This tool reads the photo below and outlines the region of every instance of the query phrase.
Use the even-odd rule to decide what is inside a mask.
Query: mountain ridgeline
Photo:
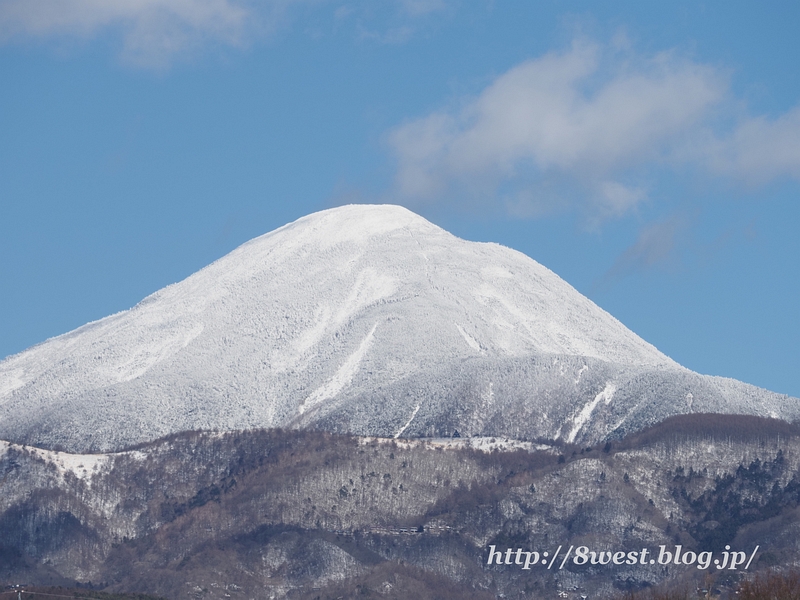
[[[695,415],[674,417],[624,439],[593,447],[564,443],[517,451],[508,440],[485,440],[503,452],[468,448],[467,440],[397,440],[358,438],[317,431],[186,432],[112,454],[76,455],[0,443],[0,581],[90,587],[190,600],[269,598],[420,598],[610,598],[662,582],[678,588],[714,579],[717,588],[734,589],[743,569],[702,571],[690,564],[566,564],[566,569],[487,563],[491,547],[553,552],[560,545],[626,552],[679,547],[691,553],[756,550],[750,570],[796,563],[800,536],[800,430],[784,422],[747,416]]]
[[[402,207],[357,205],[337,208],[310,215],[249,242],[185,280],[158,291],[133,308],[56,337],[0,362],[0,439],[75,452],[111,451],[185,430],[240,430],[278,427],[386,437],[489,436],[588,444],[619,438],[677,414],[704,413],[746,414],[794,421],[800,414],[797,400],[732,380],[696,374],[676,364],[533,259],[496,244],[463,241]]]

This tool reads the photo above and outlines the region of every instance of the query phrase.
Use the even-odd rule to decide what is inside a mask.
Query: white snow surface
[[[48,463],[54,465],[62,478],[70,473],[90,485],[92,476],[102,470],[110,461],[113,456],[106,454],[73,454],[55,451],[29,446],[24,447],[0,439],[0,459],[11,449],[29,452]]]
[[[577,415],[573,418],[573,426],[567,438],[567,443],[573,443],[575,440],[579,431],[588,423],[593,412],[601,400],[604,400],[606,404],[610,403],[616,390],[616,386],[612,383],[608,382],[602,391],[597,394],[593,400],[585,405]]]
[[[326,419],[331,428],[390,437],[406,429],[429,427],[447,417],[431,398],[417,398],[400,391],[405,382],[425,377],[426,385],[434,385],[437,374],[464,372],[474,359],[488,365],[546,355],[583,358],[633,369],[675,373],[687,371],[639,337],[536,261],[502,245],[461,240],[403,207],[387,205],[351,205],[313,214],[252,240],[184,280],[152,294],[136,306],[40,344],[0,362],[0,437],[44,445],[59,444],[73,451],[110,450],[182,430],[316,425]],[[585,360],[564,375],[572,387],[592,386]],[[535,435],[552,435],[570,419],[566,413],[564,422],[540,422]],[[472,406],[472,424],[486,428],[491,416]],[[598,390],[587,388],[579,393],[594,403],[585,418],[592,418]],[[572,426],[588,427],[581,412]]]

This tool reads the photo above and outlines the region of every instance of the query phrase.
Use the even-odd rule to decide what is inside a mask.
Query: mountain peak
[[[350,204],[319,211],[303,217],[273,232],[282,231],[284,227],[309,226],[335,230],[342,233],[344,239],[348,239],[348,232],[361,232],[372,236],[403,228],[435,229],[443,231],[419,215],[400,205],[384,204]]]
[[[257,427],[316,427],[368,435],[440,435],[456,428],[464,434],[590,440],[651,423],[660,416],[719,406],[724,413],[749,402],[740,412],[782,414],[782,403],[752,391],[727,392],[733,384],[711,384],[676,364],[536,261],[507,247],[459,239],[403,207],[386,205],[351,205],[315,213],[252,240],[184,280],[156,292],[131,309],[79,328],[0,362],[0,437],[76,450],[117,448],[186,429],[243,429]]]
[[[257,244],[275,236],[284,239],[288,236],[308,244],[315,243],[322,250],[342,243],[364,244],[369,240],[398,231],[415,232],[424,232],[430,234],[450,234],[408,209],[398,205],[390,205],[352,204],[324,210],[302,217],[295,221],[252,240],[241,247],[246,248],[251,244]]]

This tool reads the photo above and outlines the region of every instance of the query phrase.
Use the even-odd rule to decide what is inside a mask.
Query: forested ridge
[[[628,438],[594,447],[559,444],[533,450],[478,451],[448,440],[399,440],[351,437],[315,431],[186,432],[109,455],[68,455],[8,444],[0,457],[0,580],[10,583],[87,586],[96,590],[143,593],[171,598],[334,598],[358,593],[367,597],[511,597],[595,594],[605,597],[705,575],[696,570],[656,565],[567,566],[562,571],[486,564],[489,547],[553,551],[559,544],[624,550],[680,544],[690,551],[719,551],[727,544],[748,549],[761,545],[753,568],[796,564],[800,497],[800,438],[794,426],[767,419],[694,415],[672,419]],[[722,583],[730,588],[740,582],[735,572]]]

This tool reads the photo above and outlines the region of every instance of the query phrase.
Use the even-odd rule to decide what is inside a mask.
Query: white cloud
[[[593,218],[614,218],[629,212],[648,197],[642,184],[630,184],[651,167],[670,168],[690,160],[712,173],[763,180],[783,174],[800,177],[800,108],[773,121],[745,116],[734,129],[721,133],[713,131],[718,115],[731,101],[726,77],[719,70],[666,52],[645,59],[619,43],[608,47],[577,40],[567,52],[550,54],[525,62],[500,75],[476,97],[465,99],[459,109],[439,111],[404,124],[390,132],[387,139],[397,159],[396,185],[399,195],[409,199],[433,199],[454,189],[468,193],[476,190],[491,202],[503,201],[515,213],[541,214],[536,196],[548,196],[547,204],[552,207],[554,190],[561,190],[561,204],[583,203]],[[499,189],[512,189],[511,199]]]
[[[640,231],[636,241],[623,252],[596,285],[603,287],[634,273],[648,270],[659,265],[664,265],[675,259],[677,237],[687,228],[688,222],[681,216],[675,215],[665,220],[648,225]]]
[[[0,41],[61,38],[92,39],[109,30],[120,33],[122,37],[121,59],[129,64],[149,68],[167,68],[175,59],[214,44],[241,47],[256,37],[268,35],[289,21],[290,8],[306,6],[317,8],[335,3],[331,0],[0,0]],[[445,0],[393,0],[394,11],[414,19],[446,8]],[[357,1],[335,7],[331,23],[339,22],[353,14],[374,13],[372,2]],[[413,31],[410,25],[393,23],[387,33],[373,36],[380,42],[400,43],[410,38]]]
[[[646,193],[643,189],[624,185],[618,182],[612,181],[607,181],[599,183],[599,207],[605,209],[602,216],[620,216],[628,212],[646,198]]]
[[[244,3],[230,0],[4,0],[0,4],[0,36],[5,39],[27,37],[43,39],[60,36],[90,38],[107,28],[120,28],[123,36],[123,60],[141,66],[166,66],[175,55],[191,50],[201,43],[218,42],[235,46],[244,43],[245,30],[252,13]]]
[[[713,172],[742,179],[752,184],[760,184],[776,178],[787,176],[800,180],[800,107],[796,107],[790,111],[774,119],[763,117],[743,117],[731,133],[719,138],[712,137],[695,150],[693,158],[704,161]]]

